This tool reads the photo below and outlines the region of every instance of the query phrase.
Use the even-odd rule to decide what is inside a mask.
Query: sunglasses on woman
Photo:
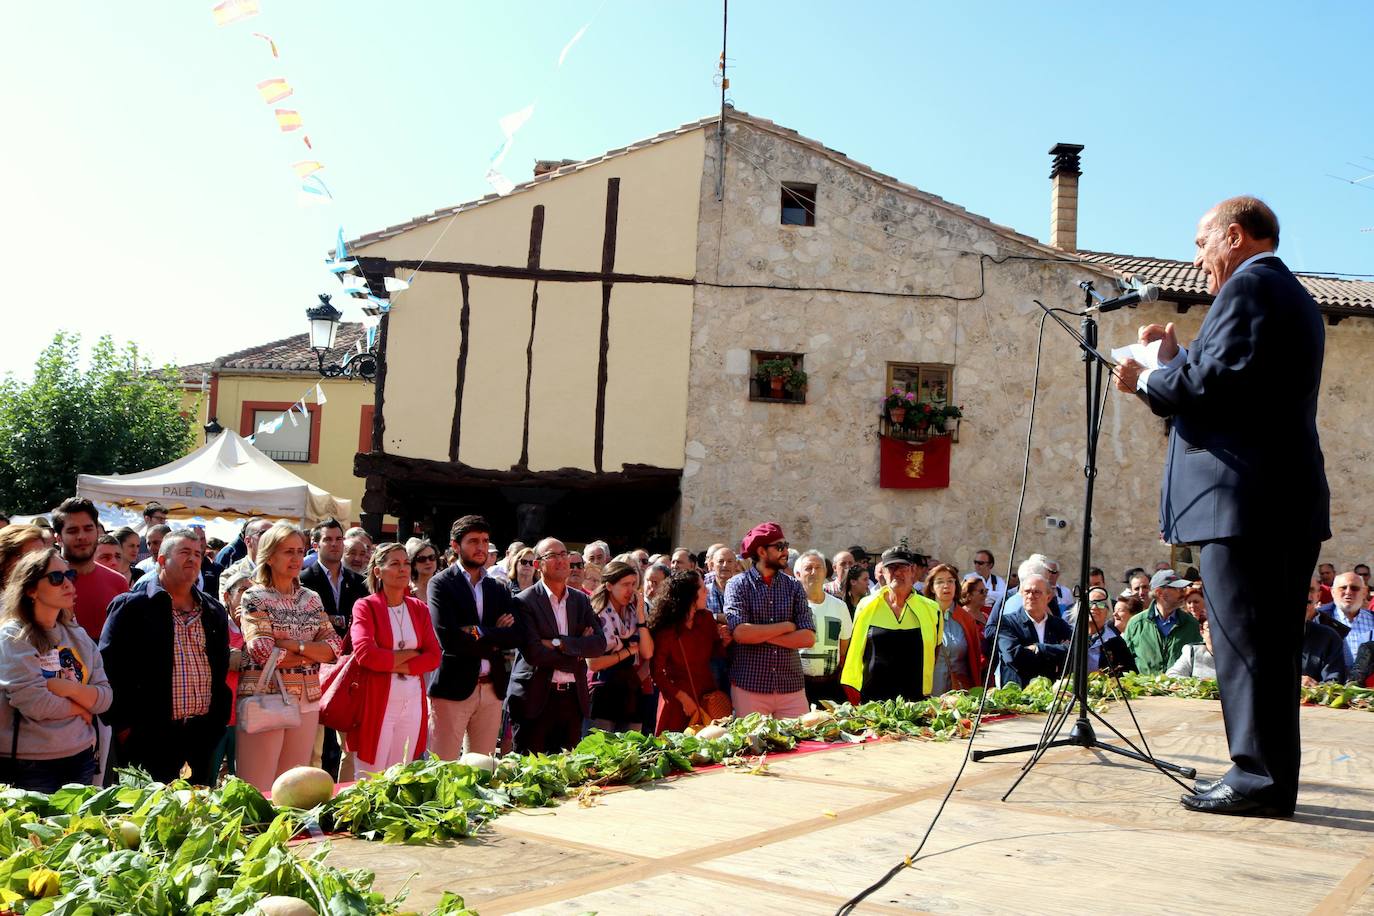
[[[519,565],[523,567],[528,567],[534,565],[534,561],[529,559],[523,559],[518,561]]]
[[[55,571],[46,573],[44,577],[48,583],[54,586],[61,586],[64,580],[74,583],[77,579],[78,575],[76,570],[70,568],[64,571]]]
[[[437,555],[421,555],[417,557],[415,562],[437,562]]]

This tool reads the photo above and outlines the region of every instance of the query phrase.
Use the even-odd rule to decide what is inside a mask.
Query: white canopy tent
[[[153,500],[167,506],[171,515],[202,514],[299,518],[307,526],[330,516],[345,522],[350,518],[351,500],[338,498],[306,481],[270,459],[233,430],[225,430],[197,451],[160,467],[132,474],[103,476],[81,474],[77,480],[76,495],[122,507],[141,506]]]

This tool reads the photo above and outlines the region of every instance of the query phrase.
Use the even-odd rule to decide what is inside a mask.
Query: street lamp
[[[326,366],[325,355],[335,347],[339,323],[344,314],[330,303],[331,295],[319,294],[320,304],[306,310],[306,316],[309,323],[309,345],[317,357],[319,374],[326,378],[349,377],[374,383],[377,364],[377,354],[374,347],[364,349],[361,339],[354,350],[348,352],[340,363],[330,363]]]

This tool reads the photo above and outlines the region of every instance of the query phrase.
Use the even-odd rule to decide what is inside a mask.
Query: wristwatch
[[[557,649],[561,649],[562,645],[562,640],[558,637],[554,637],[551,641],[553,647]]]

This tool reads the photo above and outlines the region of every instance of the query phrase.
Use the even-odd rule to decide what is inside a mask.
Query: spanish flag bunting
[[[272,78],[257,83],[257,88],[265,103],[272,104],[292,95],[293,91],[284,78]]]
[[[291,165],[298,178],[304,179],[323,168],[320,162],[313,160],[300,160]]]
[[[222,27],[258,14],[260,9],[258,0],[224,0],[212,7],[212,13],[217,27]]]
[[[303,124],[300,114],[296,110],[283,109],[279,108],[275,110],[275,116],[279,127],[282,132],[287,132],[296,130],[301,128]]]
[[[262,33],[254,32],[252,35],[267,42],[273,58],[279,58],[279,54],[278,49],[273,39]]]

